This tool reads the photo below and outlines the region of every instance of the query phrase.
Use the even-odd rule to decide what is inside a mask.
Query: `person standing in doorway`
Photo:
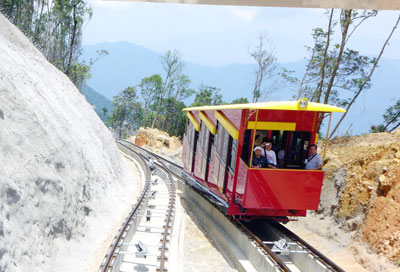
[[[317,152],[317,145],[313,144],[311,145],[310,146],[310,151],[311,153],[307,160],[306,159],[306,164],[305,169],[308,170],[321,170],[322,166],[322,159],[318,153]]]

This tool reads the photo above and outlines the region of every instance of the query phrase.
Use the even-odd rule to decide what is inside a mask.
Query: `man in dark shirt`
[[[276,169],[276,167],[269,163],[266,157],[261,156],[262,148],[258,146],[254,148],[255,156],[253,156],[252,165],[256,168],[264,168],[269,167],[267,168],[272,168]]]

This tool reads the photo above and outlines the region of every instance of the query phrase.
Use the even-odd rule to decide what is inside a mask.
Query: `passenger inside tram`
[[[272,164],[270,163],[266,157],[262,156],[262,153],[263,149],[259,146],[258,146],[254,148],[254,154],[252,162],[253,167],[258,168],[271,168],[276,169],[276,167]]]
[[[253,147],[260,147],[260,156],[264,156],[269,154],[269,162],[276,167],[286,169],[305,169],[305,160],[308,156],[308,150],[310,142],[311,133],[307,131],[295,131],[273,130],[256,130],[252,134],[253,130],[246,130],[244,137],[242,157],[243,161],[250,165],[251,157],[256,157],[257,156],[254,148],[254,152],[252,155]],[[254,145],[251,144],[254,138]]]
[[[261,146],[263,148],[262,153],[261,155],[268,159],[269,162],[276,167],[277,165],[276,154],[274,150],[272,150],[272,142],[267,140],[266,141],[265,140]]]

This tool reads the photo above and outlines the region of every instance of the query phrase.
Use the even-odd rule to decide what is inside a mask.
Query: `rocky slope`
[[[161,131],[157,129],[145,128],[140,128],[136,133],[136,135],[129,138],[129,140],[137,145],[144,147],[161,155],[172,160],[173,161],[178,164],[182,164],[182,142],[178,138],[174,136],[169,136],[168,132]]]
[[[326,189],[330,185],[336,188],[337,205],[327,205],[323,202],[324,210],[328,209],[345,230],[356,231],[367,244],[377,253],[385,256],[395,263],[400,264],[400,131],[392,133],[371,134],[363,136],[347,138],[338,138],[332,141],[329,148],[327,170],[328,175]]]
[[[98,253],[100,247],[113,235],[133,199],[134,185],[128,176],[113,139],[110,133],[84,98],[65,75],[52,66],[21,32],[0,14],[0,209],[0,271],[95,271],[99,266],[101,259],[94,263],[94,255],[104,256],[104,252]]]
[[[347,248],[361,266],[368,271],[400,271],[400,259],[400,130],[392,133],[381,133],[350,137],[337,137],[329,143],[325,164],[326,176],[323,187],[319,211],[311,214],[306,218],[291,225],[295,227],[305,227],[322,237],[338,242],[339,247]],[[388,264],[385,260],[390,260],[392,264]],[[351,271],[365,271],[357,269]]]

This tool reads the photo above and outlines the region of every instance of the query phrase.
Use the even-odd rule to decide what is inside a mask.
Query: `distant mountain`
[[[81,93],[85,96],[89,104],[91,104],[96,112],[103,121],[107,120],[109,113],[110,115],[113,109],[113,106],[110,100],[101,94],[97,92],[92,88],[89,86],[85,84],[83,88],[81,89]],[[106,114],[104,114],[103,108],[106,108],[107,110]]]
[[[110,54],[97,61],[92,69],[92,78],[88,80],[88,85],[110,99],[119,92],[128,86],[136,86],[142,78],[158,73],[164,75],[160,62],[160,54],[138,45],[126,42],[118,42],[116,43],[102,43],[83,47],[85,60],[96,59],[96,50],[107,50]],[[400,60],[382,59],[372,79],[372,88],[360,96],[340,128],[339,133],[358,134],[368,132],[371,125],[382,123],[382,115],[387,107],[392,103],[394,97],[399,97],[400,74]],[[238,97],[244,97],[251,98],[251,90],[254,79],[254,71],[256,67],[254,64],[232,64],[219,67],[209,67],[186,62],[184,72],[192,81],[192,87],[197,89],[201,83],[220,88],[224,101],[229,102]],[[274,83],[275,91],[268,96],[268,100],[291,100],[294,93],[278,83]],[[306,60],[287,63],[278,63],[279,66],[294,71],[297,76],[301,77],[305,70]],[[333,124],[338,120],[334,118]]]

